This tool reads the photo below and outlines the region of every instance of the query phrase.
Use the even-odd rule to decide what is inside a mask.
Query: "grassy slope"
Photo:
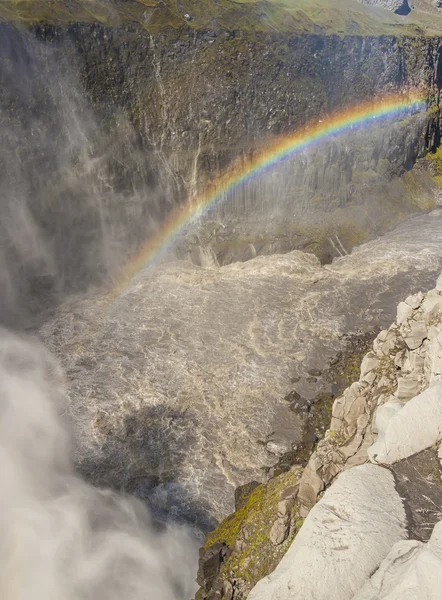
[[[371,35],[389,34],[406,35],[438,35],[442,30],[442,13],[429,12],[428,0],[417,1],[417,8],[408,17],[401,17],[387,11],[362,5],[355,0],[129,0],[123,2],[119,0],[0,0],[0,19],[29,24],[40,22],[52,23],[85,22],[89,23],[99,21],[110,25],[139,23],[153,33],[167,27],[178,29],[186,25],[198,29],[218,27],[231,30],[307,33]],[[193,18],[188,24],[184,17],[187,12]]]

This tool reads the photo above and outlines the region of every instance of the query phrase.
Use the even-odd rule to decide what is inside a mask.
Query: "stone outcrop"
[[[381,8],[392,11],[397,14],[402,15],[407,15],[411,10],[408,0],[358,0],[363,4],[380,7]]]
[[[330,430],[311,458],[301,480],[299,498],[303,507],[302,512],[305,516],[325,487],[329,485],[341,471],[379,456],[378,462],[390,462],[388,457],[391,452],[391,461],[397,461],[440,441],[442,422],[442,410],[440,404],[440,389],[436,384],[442,377],[441,359],[442,347],[442,279],[440,278],[435,289],[425,294],[411,296],[398,306],[396,322],[387,330],[382,331],[374,342],[373,351],[367,355],[362,364],[360,380],[354,384],[334,403]],[[417,416],[421,420],[422,429],[416,429]],[[404,434],[406,422],[411,429],[409,433]],[[379,433],[379,439],[373,447]]]
[[[275,572],[257,584],[248,597],[254,600],[318,598],[322,600],[381,599],[387,595],[393,599],[402,598],[405,589],[415,597],[440,598],[441,581],[433,575],[442,558],[440,530],[442,514],[441,452],[442,430],[442,274],[434,289],[426,294],[420,293],[409,297],[398,306],[396,322],[377,336],[371,352],[362,361],[360,378],[333,405],[331,428],[317,447],[301,477],[297,501],[300,514],[308,518]],[[354,551],[359,559],[344,556],[353,546],[346,540],[345,531],[353,510],[363,515],[364,523],[372,523],[378,506],[387,506],[381,492],[376,493],[376,501],[369,501],[375,486],[370,482],[371,469],[380,469],[381,477],[391,477],[392,489],[385,492],[390,502],[396,500],[404,513],[402,518],[402,541],[396,540],[385,524],[374,527],[384,546],[380,554],[375,555],[375,546],[354,522],[351,529],[357,540],[364,539],[365,552],[359,547]],[[350,477],[361,481],[352,483],[344,495],[342,509],[336,497]],[[320,536],[322,545],[330,544],[330,549],[315,549],[315,535]],[[388,510],[390,526],[398,521],[393,510]],[[351,494],[358,492],[362,493],[361,508]],[[368,569],[363,573],[358,572],[359,561]],[[327,516],[322,522],[318,517],[322,510]],[[363,465],[370,461],[381,466]]]
[[[383,464],[392,464],[424,450],[430,446],[438,444],[442,439],[442,383],[432,385],[420,394],[402,405],[396,401],[389,402],[377,408],[376,427],[378,434],[378,441],[368,449],[368,456],[372,462]]]
[[[302,525],[302,521],[299,517],[296,500],[298,491],[298,480],[301,468],[295,465],[291,470],[270,480],[267,485],[239,487],[237,497],[236,512],[223,521],[217,529],[206,538],[205,546],[201,549],[198,576],[200,588],[196,598],[211,600],[245,598],[256,581],[275,568],[282,558]]]
[[[294,599],[342,600],[382,598],[381,592],[389,590],[395,600],[401,598],[401,577],[415,590],[428,590],[428,597],[437,600],[439,587],[432,588],[430,573],[441,551],[438,533],[442,511],[442,274],[431,292],[411,295],[398,305],[396,322],[378,335],[371,350],[362,360],[359,378],[334,402],[330,427],[298,479],[295,504],[297,515],[306,519],[278,566],[249,593],[253,600]],[[268,540],[274,543],[285,537],[284,507],[274,509],[276,517]],[[233,591],[233,598],[245,598],[250,588],[242,584],[241,576],[236,578],[241,587]],[[380,574],[391,568],[393,575],[386,579],[378,575],[370,576],[380,566]],[[387,520],[372,527],[379,508]],[[291,491],[280,490],[280,498],[290,497]],[[396,509],[383,510],[390,502],[396,503]],[[374,533],[379,536],[378,542],[366,540]],[[399,526],[396,536],[388,527]]]
[[[259,582],[249,595],[250,600],[350,600],[387,555],[391,545],[407,538],[405,512],[401,499],[395,489],[394,477],[388,470],[372,465],[364,465],[345,472],[313,508],[291,546],[274,572]]]
[[[406,597],[411,598],[424,598],[428,600],[439,600],[441,596],[442,584],[442,522],[435,527],[430,540],[425,544],[416,540],[402,541],[395,544],[388,556],[381,564],[379,568],[359,593],[355,595],[354,600],[380,600],[385,597],[391,600],[402,600]]]

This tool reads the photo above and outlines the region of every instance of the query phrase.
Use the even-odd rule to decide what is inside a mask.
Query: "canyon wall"
[[[419,158],[439,145],[438,89],[441,81],[440,38],[379,36],[348,36],[226,29],[218,25],[203,29],[163,27],[154,33],[136,23],[109,26],[96,22],[70,23],[63,23],[1,24],[0,74],[3,146],[12,150],[2,158],[7,181],[3,196],[14,194],[24,176],[28,181],[25,201],[44,236],[58,238],[55,255],[64,255],[66,235],[65,205],[78,196],[78,180],[85,198],[83,229],[73,245],[81,247],[80,254],[90,254],[92,231],[101,230],[106,241],[96,242],[93,251],[107,258],[86,273],[66,257],[59,266],[41,269],[30,265],[31,288],[53,289],[54,272],[63,271],[63,280],[76,290],[81,282],[103,280],[155,229],[172,206],[194,196],[229,165],[243,162],[276,139],[343,109],[389,93],[420,90],[429,100],[429,112],[396,122],[391,121],[347,137],[330,139],[319,148],[282,164],[267,177],[240,188],[216,211],[209,213],[194,237],[182,239],[175,255],[202,264],[208,252],[221,264],[260,255],[306,248],[327,263],[340,252],[330,240],[337,234],[345,250],[387,229],[411,212],[433,208],[438,199],[429,162],[413,170]]]

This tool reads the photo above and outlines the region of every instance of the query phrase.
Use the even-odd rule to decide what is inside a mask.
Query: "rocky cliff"
[[[439,447],[442,437],[441,341],[442,337],[442,275],[434,290],[410,296],[398,305],[396,322],[377,336],[372,349],[362,360],[360,377],[333,404],[329,429],[303,471],[300,465],[295,465],[290,472],[290,488],[282,485],[279,497],[274,500],[271,532],[266,534],[270,550],[262,555],[254,552],[255,545],[261,543],[252,512],[235,513],[239,521],[235,540],[223,540],[223,523],[207,542],[208,550],[201,554],[200,582],[206,586],[200,597],[246,598],[259,573],[272,571],[276,565],[269,557],[284,557],[273,573],[261,581],[250,594],[249,598],[320,598],[324,599],[383,598],[388,591],[390,598],[402,598],[404,583],[417,597],[440,598],[440,582],[437,574],[441,561],[440,522],[442,515],[441,452]],[[216,574],[205,575],[211,539],[226,542],[230,552],[218,560]],[[251,556],[246,566],[237,562]],[[305,519],[299,531],[299,519]]]

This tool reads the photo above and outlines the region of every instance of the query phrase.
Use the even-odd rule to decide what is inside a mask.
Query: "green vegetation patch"
[[[260,485],[252,492],[245,506],[222,521],[218,527],[211,533],[207,537],[205,541],[204,547],[209,548],[215,544],[220,542],[225,544],[232,549],[237,539],[242,525],[245,519],[259,511],[266,494],[266,489],[264,485]]]
[[[273,546],[269,538],[271,528],[277,517],[277,510],[281,492],[286,489],[296,484],[299,471],[292,470],[270,480],[267,485],[260,485],[251,493],[245,506],[228,517],[220,524],[216,530],[207,536],[205,544],[206,549],[219,542],[225,542],[233,551],[222,567],[221,577],[240,580],[245,587],[253,585],[260,579],[273,571],[285,553],[302,525],[302,520],[298,516],[296,506],[292,510],[290,531],[287,540],[279,546]]]
[[[363,5],[354,0],[179,0],[82,0],[0,0],[0,19],[28,25],[39,23],[58,24],[77,22],[88,23],[101,22],[107,25],[119,25],[136,22],[153,34],[165,28],[222,29],[231,31],[313,33],[347,35],[404,35],[420,37],[428,35],[438,35],[442,28],[442,17],[438,14],[430,14],[424,11],[414,10],[406,17],[396,15],[389,11]]]
[[[438,146],[440,147],[434,152],[427,154],[425,159],[429,162],[432,169],[433,174],[432,178],[434,182],[437,186],[442,187],[442,146]]]

